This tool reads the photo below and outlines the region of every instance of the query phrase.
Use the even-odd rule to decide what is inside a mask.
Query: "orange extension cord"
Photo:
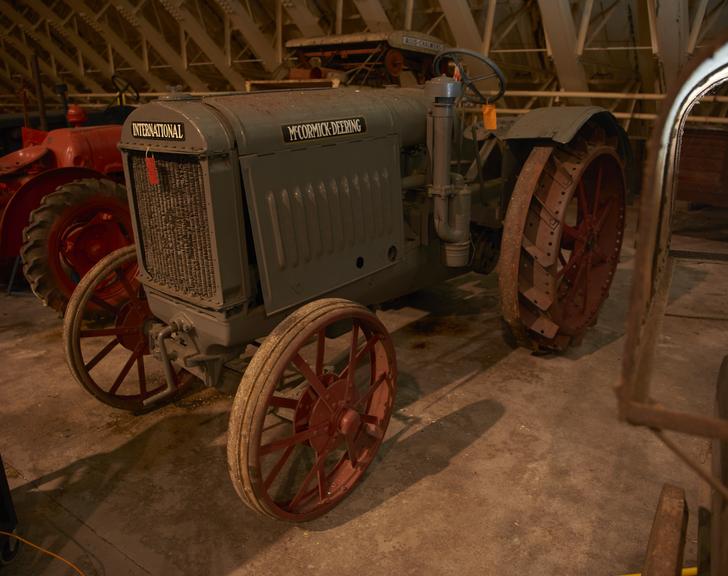
[[[35,544],[24,538],[12,533],[0,530],[0,535],[4,535],[15,539],[39,551],[64,563],[74,570],[78,574],[81,576],[85,576],[84,572],[74,564],[68,560],[58,555]]]

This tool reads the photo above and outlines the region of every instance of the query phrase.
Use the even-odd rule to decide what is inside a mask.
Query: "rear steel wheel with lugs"
[[[229,472],[236,491],[248,506],[271,517],[291,521],[306,521],[324,514],[349,494],[372,462],[383,440],[393,408],[397,375],[394,347],[386,329],[375,315],[363,306],[341,299],[322,299],[303,306],[275,328],[256,352],[244,375],[231,412],[227,447]]]
[[[616,140],[611,142],[600,127],[589,125],[567,146],[547,145],[533,147],[520,173],[506,214],[500,258],[499,283],[502,311],[505,321],[519,344],[536,349],[564,350],[571,344],[578,344],[587,328],[595,323],[600,309],[608,294],[619,259],[625,221],[625,177],[623,161],[618,152]]]

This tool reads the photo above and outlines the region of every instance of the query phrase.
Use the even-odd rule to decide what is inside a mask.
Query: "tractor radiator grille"
[[[159,154],[154,155],[159,184],[151,184],[144,154],[133,152],[130,156],[130,170],[133,182],[133,190],[145,269],[151,281],[184,295],[207,300],[215,299],[217,287],[206,201],[202,166],[197,158],[183,155]]]

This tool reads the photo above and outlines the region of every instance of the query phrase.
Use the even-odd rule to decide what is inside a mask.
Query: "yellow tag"
[[[492,104],[484,104],[482,107],[483,122],[485,130],[497,130],[496,106]]]

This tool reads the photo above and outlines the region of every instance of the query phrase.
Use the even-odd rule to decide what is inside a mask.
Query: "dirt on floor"
[[[580,346],[563,355],[541,357],[507,346],[501,333],[496,276],[465,275],[409,297],[378,313],[393,334],[398,356],[399,376],[396,410],[379,457],[355,492],[326,517],[300,526],[262,518],[241,503],[228,478],[225,450],[231,395],[199,388],[172,404],[138,417],[98,403],[71,378],[63,357],[60,320],[28,293],[0,298],[0,453],[5,461],[23,536],[75,562],[88,575],[284,575],[314,573],[318,576],[350,574],[614,575],[640,571],[660,487],[668,482],[685,488],[691,513],[685,564],[695,563],[697,505],[707,490],[650,432],[618,422],[613,388],[620,374],[626,311],[634,249],[628,236],[612,291],[599,319]],[[677,264],[669,309],[659,344],[655,396],[666,405],[711,414],[716,375],[728,347],[728,265],[697,261]],[[25,547],[13,563],[0,569],[3,576],[70,574],[68,567]],[[709,466],[709,445],[704,439],[676,437],[682,447]]]

